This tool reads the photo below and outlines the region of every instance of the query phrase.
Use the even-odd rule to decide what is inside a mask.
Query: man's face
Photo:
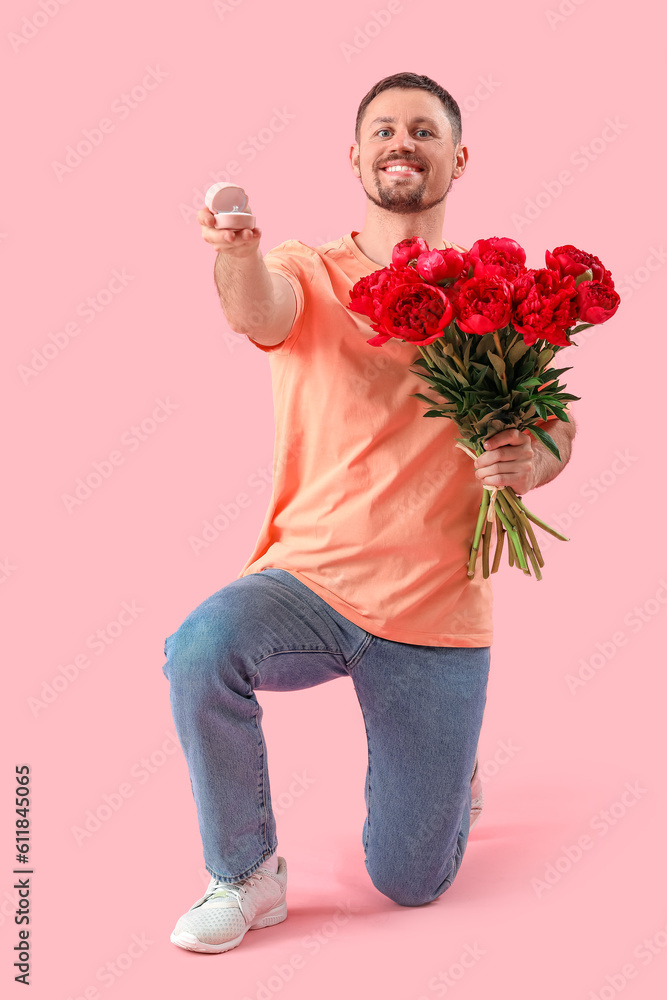
[[[454,149],[451,125],[440,100],[434,95],[420,89],[392,88],[378,95],[367,107],[360,128],[360,141],[351,148],[350,158],[354,173],[360,180],[368,198],[375,204],[390,211],[403,214],[423,212],[441,203],[449,191],[454,179],[462,174],[467,160],[467,149],[459,145]],[[386,169],[392,165],[405,169]]]

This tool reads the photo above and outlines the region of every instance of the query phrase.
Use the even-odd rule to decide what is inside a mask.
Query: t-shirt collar
[[[373,261],[365,255],[362,252],[354,240],[354,237],[358,235],[359,231],[353,231],[343,236],[344,243],[353,256],[362,263],[364,267],[370,271],[380,270],[382,265]],[[450,248],[453,245],[444,240]]]

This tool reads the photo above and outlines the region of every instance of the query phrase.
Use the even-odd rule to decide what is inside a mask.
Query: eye
[[[418,132],[426,132],[429,134],[431,134],[430,130],[423,128],[421,129],[419,129]]]
[[[378,131],[377,133],[379,136],[381,132],[388,132],[391,130],[387,128],[383,128],[379,130]]]

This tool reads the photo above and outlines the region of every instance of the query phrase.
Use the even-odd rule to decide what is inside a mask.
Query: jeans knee
[[[448,889],[451,883],[448,881],[435,889],[431,886],[404,881],[395,877],[386,879],[375,876],[369,872],[374,885],[381,893],[399,905],[409,907],[420,906],[431,902]]]
[[[250,684],[249,679],[253,669],[243,651],[243,639],[233,620],[224,614],[218,605],[206,604],[196,609],[185,619],[176,632],[166,638],[164,646],[165,660],[163,671],[175,692],[183,691],[190,697],[195,696],[198,690],[208,692],[211,684],[222,684],[247,695]]]
[[[407,865],[399,871],[394,868],[371,866],[366,859],[366,867],[374,885],[381,893],[401,906],[419,906],[433,901],[445,892],[452,884],[460,867],[462,854],[458,849],[444,878],[440,877],[439,882],[426,872],[416,872]]]

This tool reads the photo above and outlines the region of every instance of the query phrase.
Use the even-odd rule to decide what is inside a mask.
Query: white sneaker
[[[479,818],[484,804],[483,786],[478,774],[478,759],[476,755],[471,782],[471,788],[472,798],[469,829],[471,830]]]
[[[204,896],[179,918],[170,938],[171,942],[185,949],[205,953],[218,953],[227,951],[239,945],[248,930],[261,928],[276,924],[286,919],[286,887],[287,871],[285,858],[278,856],[278,871],[273,872],[261,867],[247,877],[234,883],[224,883],[212,877]]]

